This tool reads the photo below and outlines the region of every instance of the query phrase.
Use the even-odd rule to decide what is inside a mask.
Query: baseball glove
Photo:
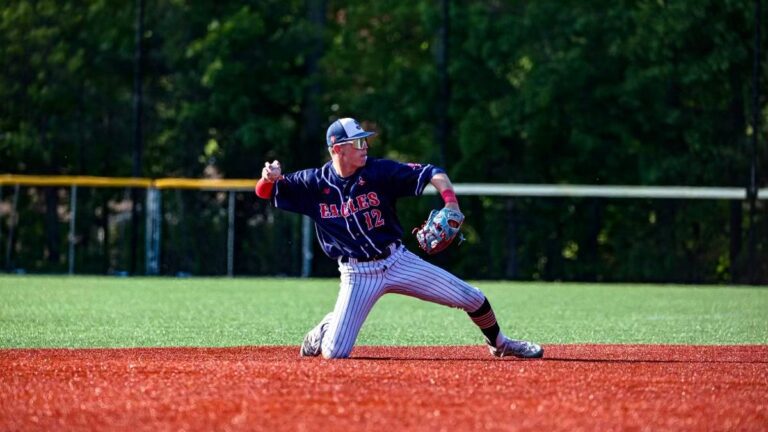
[[[460,232],[460,228],[464,220],[464,216],[461,212],[447,208],[443,208],[439,210],[432,210],[428,218],[422,226],[413,229],[412,233],[417,237],[420,248],[430,255],[438,253],[448,247],[458,235],[461,243],[464,239]]]

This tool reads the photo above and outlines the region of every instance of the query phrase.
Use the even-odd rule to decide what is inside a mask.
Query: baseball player
[[[443,170],[430,164],[399,163],[395,161],[368,157],[368,138],[375,133],[363,130],[358,122],[351,118],[343,118],[332,123],[327,130],[326,141],[331,160],[321,167],[283,175],[279,161],[266,162],[255,192],[261,198],[270,200],[275,207],[309,216],[315,223],[317,238],[325,254],[338,262],[341,280],[339,293],[333,311],[329,313],[305,336],[300,351],[301,356],[322,356],[330,359],[349,357],[363,323],[377,300],[386,293],[397,293],[464,310],[482,332],[492,354],[497,357],[512,356],[524,358],[541,358],[544,350],[537,344],[508,338],[501,332],[492,308],[482,292],[443,269],[429,263],[405,248],[401,241],[403,231],[395,211],[396,200],[402,197],[421,195],[427,183],[431,183],[443,197],[446,211],[461,213],[451,182]]]

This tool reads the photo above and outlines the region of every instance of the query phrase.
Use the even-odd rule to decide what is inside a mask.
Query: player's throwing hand
[[[283,178],[281,171],[281,167],[279,161],[276,160],[271,163],[265,161],[265,166],[262,171],[262,179],[269,182],[274,182]]]

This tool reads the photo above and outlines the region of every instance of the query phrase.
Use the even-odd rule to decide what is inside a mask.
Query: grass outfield
[[[334,304],[338,283],[336,279],[204,278],[140,278],[0,276],[0,348],[55,347],[239,346],[244,345],[298,345],[304,335]],[[482,281],[475,284],[488,295],[505,334],[545,343],[743,344],[768,344],[768,289],[747,287],[719,287],[652,285],[519,283]],[[358,339],[359,345],[464,345],[482,343],[482,337],[463,312],[397,295],[387,295],[375,306]]]

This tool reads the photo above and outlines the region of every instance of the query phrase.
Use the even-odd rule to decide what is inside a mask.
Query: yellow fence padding
[[[73,186],[106,187],[130,187],[147,188],[154,187],[160,189],[187,189],[210,190],[232,190],[236,189],[251,190],[255,187],[257,179],[204,179],[170,178],[153,179],[145,178],[128,178],[81,176],[55,176],[33,175],[1,174],[0,179],[0,185],[43,186]]]
[[[223,190],[244,189],[253,190],[256,184],[257,180],[249,179],[198,179],[176,178],[162,178],[154,180],[154,187],[161,189],[193,189],[216,190]]]

